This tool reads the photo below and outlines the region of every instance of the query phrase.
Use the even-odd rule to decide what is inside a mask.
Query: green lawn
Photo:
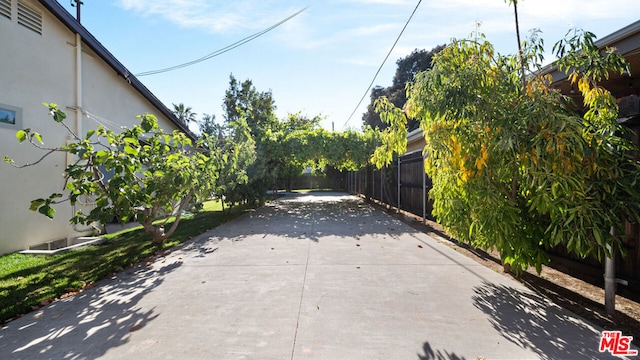
[[[96,282],[167,249],[173,247],[244,213],[248,209],[240,207],[235,207],[230,215],[223,214],[220,203],[216,201],[207,201],[202,211],[182,219],[174,234],[161,245],[152,243],[149,236],[140,227],[124,230],[120,232],[106,235],[109,240],[105,243],[55,255],[28,255],[16,253],[0,256],[0,323],[36,309],[43,304],[51,300],[72,294]]]

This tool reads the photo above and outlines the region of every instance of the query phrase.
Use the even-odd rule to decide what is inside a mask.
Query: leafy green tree
[[[377,99],[384,97],[388,99],[393,94],[391,87],[374,86],[371,90],[370,98],[370,102],[367,108],[367,110],[363,115],[362,119],[365,126],[369,126],[378,129],[383,129],[387,126],[381,119],[379,113],[375,111],[375,103]],[[398,96],[393,96],[394,100],[396,100],[395,106],[401,108],[405,104],[401,101],[398,101]]]
[[[277,189],[282,185],[290,190],[291,178],[302,173],[306,166],[311,166],[317,171],[323,171],[327,165],[342,169],[355,169],[366,165],[379,139],[377,132],[368,127],[364,133],[349,132],[343,133],[331,133],[320,128],[319,124],[322,119],[320,116],[308,117],[300,113],[290,114],[280,122],[274,115],[275,105],[271,92],[258,92],[249,79],[240,83],[231,75],[228,89],[225,94],[224,109],[226,122],[230,123],[244,118],[249,129],[250,137],[255,143],[255,161],[246,169],[249,180],[247,187],[252,190],[245,193],[248,198],[262,200],[268,188]]]
[[[321,117],[317,116],[310,118],[298,112],[294,114],[290,114],[282,121],[278,125],[278,130],[275,135],[269,142],[270,153],[273,157],[272,166],[275,166],[275,172],[277,176],[276,183],[283,184],[287,191],[291,191],[292,180],[301,174],[307,165],[316,165],[313,161],[302,159],[299,154],[307,152],[307,145],[291,140],[298,134],[314,131],[320,128]]]
[[[623,58],[612,49],[600,50],[595,46],[593,34],[580,32],[554,46],[560,69],[569,73],[569,78],[581,91],[587,111],[583,117],[573,111],[570,100],[552,88],[550,77],[539,74],[530,76],[524,87],[520,76],[522,59],[529,69],[539,68],[543,43],[534,36],[522,48],[522,54],[515,56],[499,55],[485,39],[455,41],[437,55],[432,69],[418,75],[408,89],[409,100],[405,108],[409,116],[419,119],[427,144],[424,150],[426,171],[434,183],[429,195],[434,202],[434,215],[453,236],[476,247],[499,250],[504,262],[518,272],[532,265],[541,272],[541,265],[550,261],[546,251],[559,245],[580,256],[594,254],[599,257],[610,254],[609,247],[622,249],[619,239],[609,233],[612,227],[622,235],[624,221],[638,221],[640,217],[640,187],[636,184],[640,174],[640,164],[633,154],[638,149],[624,137],[625,129],[617,124],[617,105],[612,95],[597,84],[612,71],[621,72],[628,67]],[[402,123],[403,112],[384,107],[391,122]]]
[[[384,96],[376,100],[376,111],[380,113],[380,117],[383,123],[390,125],[380,132],[381,141],[381,145],[375,149],[370,160],[376,167],[381,168],[390,164],[393,158],[394,154],[403,154],[406,150],[407,143],[406,138],[408,133],[407,128],[407,118],[404,112],[393,104]]]
[[[216,148],[221,148],[229,136],[231,129],[230,127],[224,124],[217,123],[215,120],[215,115],[203,114],[202,119],[198,124],[200,132],[200,137],[207,137],[207,141],[214,143]]]
[[[246,120],[241,116],[239,119],[229,124],[229,128],[223,132],[229,135],[221,141],[218,139],[210,143],[215,143],[216,149],[214,153],[217,157],[216,161],[218,172],[216,184],[213,190],[215,196],[221,200],[223,205],[223,210],[230,212],[234,205],[250,200],[255,197],[252,192],[247,171],[256,159],[256,155],[255,142],[251,136]]]
[[[193,112],[191,107],[186,106],[182,103],[178,104],[173,104],[174,109],[173,114],[183,123],[188,125],[189,124],[197,121],[196,116],[197,114]]]
[[[277,175],[277,164],[279,160],[279,155],[275,153],[272,144],[279,127],[279,123],[275,113],[275,104],[271,92],[258,92],[250,79],[240,83],[231,75],[228,89],[225,93],[223,107],[226,124],[231,124],[242,119],[247,123],[251,139],[255,142],[256,159],[247,169],[249,183],[243,193],[247,201],[264,202],[267,189],[274,186]]]
[[[215,115],[211,114],[203,114],[200,122],[198,122],[198,127],[201,134],[207,134],[211,136],[217,137],[221,130],[220,125],[216,123],[215,119]]]
[[[55,148],[45,148],[41,135],[29,129],[17,131],[16,137],[21,142],[27,141],[46,152],[42,158],[56,152],[66,152],[74,155],[76,160],[64,170],[66,198],[59,193],[31,201],[31,208],[53,219],[55,212],[54,206],[64,201],[70,201],[73,206],[82,196],[95,199],[96,206],[88,213],[79,211],[71,218],[72,223],[88,224],[94,222],[106,223],[114,219],[122,223],[136,221],[143,225],[146,232],[152,235],[154,242],[161,243],[175,231],[185,209],[209,194],[212,185],[216,180],[215,163],[210,151],[204,151],[203,142],[194,144],[183,132],[175,131],[171,134],[165,134],[159,127],[155,116],[147,114],[140,117],[140,124],[116,133],[101,126],[94,130],[88,131],[84,137],[80,137],[64,124],[66,114],[57,108],[57,104],[46,104],[56,122],[67,129],[73,140],[67,145]],[[163,228],[172,215],[176,218],[169,229]],[[17,167],[32,166],[40,161],[27,165],[15,165],[11,159],[4,160]]]
[[[396,60],[397,68],[391,86],[385,88],[380,86],[372,88],[370,97],[371,101],[367,108],[367,112],[363,114],[363,124],[375,128],[384,129],[389,125],[381,119],[379,113],[376,109],[376,100],[382,97],[385,97],[398,108],[403,108],[407,100],[406,95],[406,85],[413,81],[414,76],[420,72],[429,69],[431,66],[433,56],[443,49],[445,45],[440,45],[428,51],[423,49],[420,50],[416,49],[410,54],[403,58]],[[408,129],[411,130],[418,128],[418,122],[412,119],[408,119]]]
[[[291,113],[281,122],[280,129],[286,133],[289,133],[295,131],[310,131],[315,130],[320,128],[320,122],[324,119],[320,116],[315,116],[311,118],[299,112],[297,113]]]
[[[327,166],[333,167],[339,170],[357,170],[364,167],[368,164],[373,153],[376,148],[380,143],[380,132],[367,126],[363,132],[359,132],[351,130],[343,132],[330,132],[324,129],[307,130],[299,131],[290,134],[286,140],[296,151],[290,154],[301,164],[313,166],[320,170],[324,169]]]
[[[237,121],[240,117],[244,117],[255,141],[259,142],[266,136],[277,128],[278,119],[275,115],[275,102],[271,92],[260,92],[256,89],[251,80],[248,79],[241,83],[238,82],[233,75],[230,75],[229,88],[225,93],[223,106],[225,121],[230,122]]]

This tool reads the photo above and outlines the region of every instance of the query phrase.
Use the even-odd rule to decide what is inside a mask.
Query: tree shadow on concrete
[[[433,350],[428,342],[424,342],[423,349],[424,355],[418,354],[418,359],[421,360],[466,360],[466,358],[458,355],[454,353],[451,353],[445,350]]]
[[[534,351],[542,359],[588,359],[611,358],[606,354],[600,353],[598,349],[600,336],[600,330],[591,325],[581,318],[559,307],[540,295],[508,286],[484,282],[481,286],[475,288],[473,298],[474,306],[486,313],[492,325],[502,336],[520,347]]]
[[[73,297],[57,301],[23,317],[10,322],[0,330],[0,352],[3,360],[12,359],[94,359],[103,355],[110,349],[127,343],[131,332],[137,331],[161,315],[152,310],[142,311],[137,305],[142,298],[162,283],[165,275],[179,267],[182,263],[178,261],[166,265],[154,264],[157,269],[142,264],[130,270],[117,275],[109,280],[98,282],[96,286]]]
[[[381,218],[380,213],[370,205],[366,204],[363,200],[344,193],[312,193],[308,194],[289,194],[251,213],[242,215],[263,220],[262,225],[259,229],[238,229],[243,226],[242,222],[232,222],[215,232],[217,237],[224,237],[229,234],[233,234],[234,241],[242,241],[248,237],[261,234],[265,236],[275,235],[289,238],[306,239],[317,242],[324,236],[335,236],[352,238],[357,240],[366,235],[378,234],[393,237],[397,237],[400,233],[396,230],[402,224],[399,220],[388,217]]]

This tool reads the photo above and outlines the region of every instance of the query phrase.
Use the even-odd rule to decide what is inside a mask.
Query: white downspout
[[[76,32],[76,99],[76,133],[79,137],[83,137],[82,130],[82,114],[83,100],[82,96],[83,92],[82,85],[82,39],[80,34]]]
[[[76,32],[75,48],[76,52],[75,61],[75,74],[76,84],[75,88],[76,92],[75,97],[75,103],[76,121],[75,132],[78,137],[83,138],[83,129],[82,125],[83,111],[83,93],[82,62],[82,38],[80,34]],[[78,233],[85,233],[93,230],[96,228],[92,226],[85,228],[79,228],[78,225],[74,225],[73,230]],[[73,212],[75,213],[76,209],[73,205]],[[70,140],[75,142],[75,139]]]

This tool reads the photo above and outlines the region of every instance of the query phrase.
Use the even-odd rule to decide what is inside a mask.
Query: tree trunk
[[[152,236],[152,242],[158,244],[162,243],[164,241],[165,237],[164,227],[162,226],[157,226],[153,225],[152,220],[151,218],[147,218],[142,224],[144,228],[146,233]]]
[[[190,193],[180,201],[174,221],[166,233],[164,226],[157,226],[153,225],[153,221],[156,220],[156,215],[159,208],[156,204],[152,209],[148,209],[144,211],[144,220],[141,222],[146,232],[152,236],[152,242],[159,244],[172,235],[177,228],[182,215],[182,212],[186,206],[190,202],[193,197],[193,193]]]
[[[193,197],[193,193],[189,193],[188,195],[181,200],[179,207],[175,216],[175,219],[172,225],[169,229],[166,234],[163,235],[162,241],[167,238],[171,236],[177,228],[178,225],[182,215],[182,213],[185,208],[191,201]]]

